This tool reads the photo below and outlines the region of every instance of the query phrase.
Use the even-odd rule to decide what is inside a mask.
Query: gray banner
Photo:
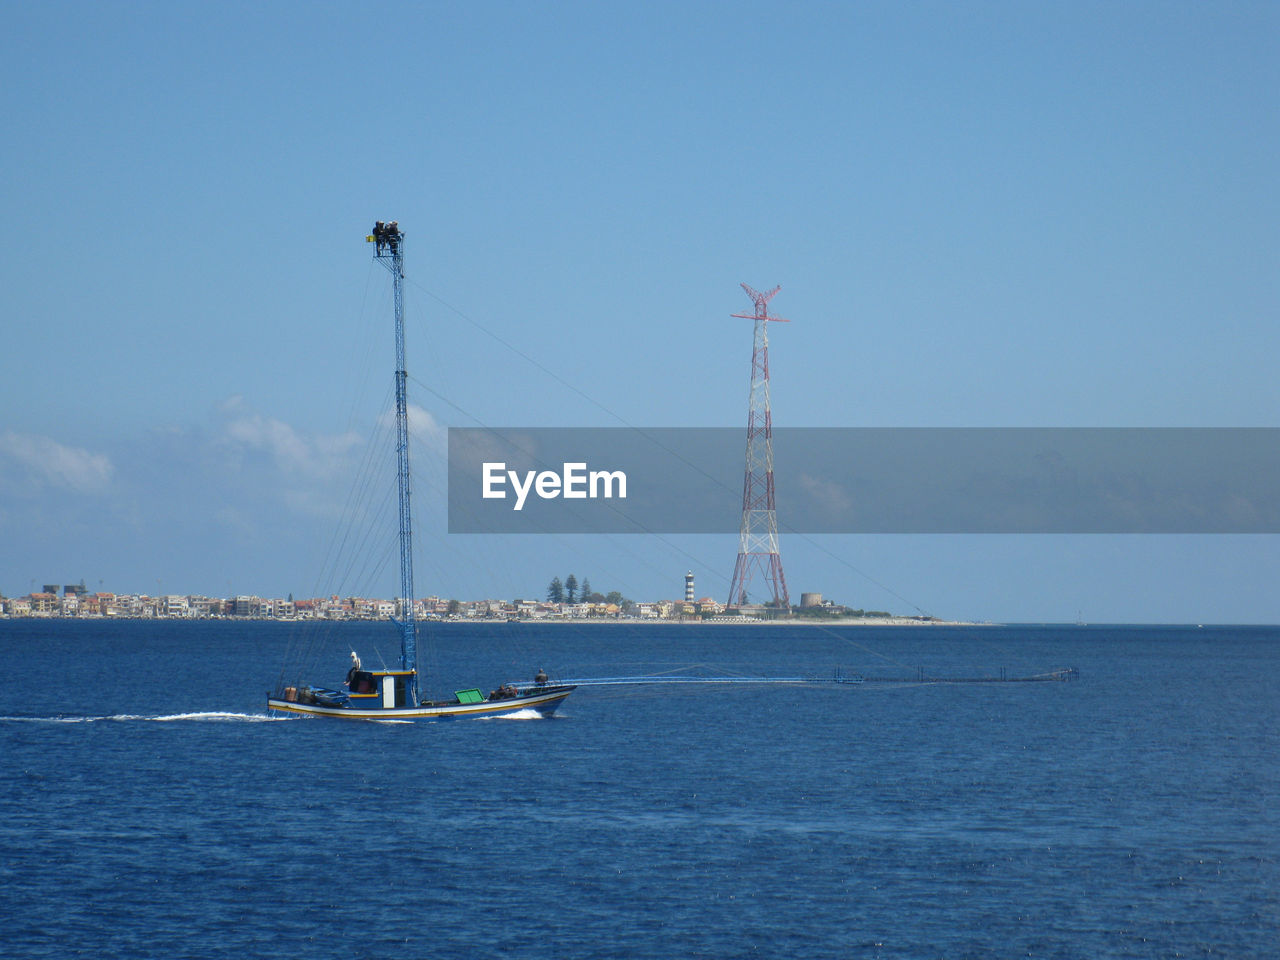
[[[788,428],[773,433],[778,529],[811,533],[1280,533],[1280,428]],[[742,513],[745,431],[739,428],[480,428],[449,430],[449,531],[456,533],[737,533]]]

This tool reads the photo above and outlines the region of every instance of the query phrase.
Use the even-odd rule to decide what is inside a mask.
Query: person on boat
[[[535,677],[535,682],[540,686],[544,686],[548,681],[548,676],[542,668],[540,668]]]
[[[357,653],[353,650],[351,653],[352,664],[347,675],[346,682],[349,687],[355,680],[357,675],[362,669],[362,665]]]

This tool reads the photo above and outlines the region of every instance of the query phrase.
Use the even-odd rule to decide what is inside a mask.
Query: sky
[[[419,593],[472,598],[536,597],[568,573],[639,600],[679,596],[691,568],[700,594],[725,599],[737,549],[736,536],[449,536],[443,521],[445,427],[745,426],[752,335],[741,283],[782,289],[770,306],[791,323],[770,328],[774,424],[828,427],[1276,427],[1280,346],[1280,7],[1272,3],[412,3],[59,3],[8,5],[0,50],[4,234],[0,238],[0,592],[13,597],[56,581],[123,593],[319,594],[355,473],[380,435],[392,379],[389,281],[363,241],[375,219],[397,219],[406,235],[406,319],[415,431]],[[1280,622],[1280,538],[1263,535],[784,536],[781,552],[789,586],[869,609],[999,621]],[[359,588],[390,597],[395,566],[368,561]]]

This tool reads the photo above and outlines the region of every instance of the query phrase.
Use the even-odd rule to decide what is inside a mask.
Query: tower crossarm
[[[754,303],[756,312],[752,314],[731,314],[734,318],[751,319],[761,319],[776,322],[791,322],[785,318],[768,315],[768,303],[781,289],[780,285],[767,292],[761,292],[757,291],[745,283],[739,284]]]

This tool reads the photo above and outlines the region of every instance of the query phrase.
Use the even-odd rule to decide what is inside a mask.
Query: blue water
[[[870,674],[1029,672],[1079,666],[1080,683],[579,689],[553,718],[400,725],[266,720],[262,701],[298,631],[287,624],[5,621],[0,636],[10,673],[0,724],[0,911],[4,957],[859,957],[1263,958],[1280,955],[1280,696],[1280,628],[1062,627],[808,629],[710,627],[500,628],[493,652],[475,626],[448,627],[435,639],[440,663],[461,664],[467,687],[529,677],[540,665],[559,675],[628,675],[703,665],[714,672],[827,673],[836,665]],[[370,662],[395,647],[384,624],[344,626],[323,683],[341,680],[352,645]]]

